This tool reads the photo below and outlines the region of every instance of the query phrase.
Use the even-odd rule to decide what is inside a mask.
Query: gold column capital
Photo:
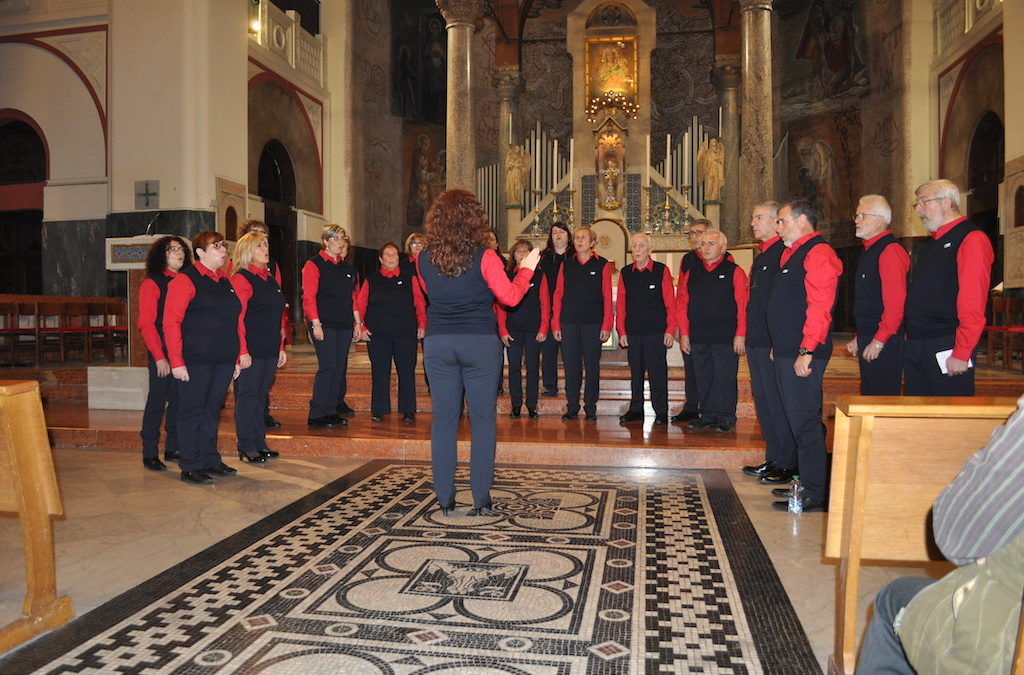
[[[741,12],[750,12],[756,10],[772,11],[772,0],[739,0]]]
[[[447,28],[460,25],[464,25],[473,26],[476,19],[479,13],[480,4],[479,0],[435,0],[435,3],[445,19]]]
[[[506,69],[496,69],[492,75],[492,84],[496,90],[497,96],[499,101],[507,101],[511,102],[517,100],[523,89],[523,79],[519,68],[508,68]]]

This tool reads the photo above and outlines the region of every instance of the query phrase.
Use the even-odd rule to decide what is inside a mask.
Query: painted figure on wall
[[[800,39],[795,56],[799,60],[810,60],[812,67],[812,76],[807,84],[809,92],[818,97],[828,97],[853,87],[867,85],[866,67],[861,58],[855,40],[854,3],[850,0],[813,0]]]
[[[588,96],[592,98],[610,92],[624,95],[633,99],[636,94],[636,43],[634,38],[622,38],[613,40],[601,39],[587,40],[587,66]]]
[[[799,140],[797,149],[801,164],[797,171],[797,180],[801,187],[801,194],[824,214],[826,222],[842,217],[839,202],[840,198],[838,178],[834,153],[830,145],[823,140],[804,137]]]
[[[444,124],[446,109],[446,69],[447,37],[444,21],[432,0],[394,0],[391,5],[392,43],[391,54],[392,112],[406,120]]]
[[[436,195],[440,192],[437,188],[438,177],[442,172],[438,155],[431,148],[431,138],[425,133],[420,133],[416,139],[416,147],[412,154],[412,159],[410,169],[410,183],[408,200],[406,212],[406,224],[412,226],[422,226],[425,214]]]

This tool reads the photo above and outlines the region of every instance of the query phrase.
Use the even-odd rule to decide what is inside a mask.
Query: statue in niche
[[[526,152],[522,146],[513,145],[508,147],[506,155],[506,161],[505,188],[507,205],[517,205],[522,204],[523,193],[529,176],[531,157],[530,153]]]
[[[599,187],[599,205],[603,210],[612,211],[621,208],[623,202],[622,193],[622,180],[625,163],[623,140],[619,132],[607,131],[600,135],[598,149],[598,164],[597,168]]]
[[[718,137],[712,137],[707,144],[703,144],[697,156],[697,175],[698,181],[703,181],[705,189],[705,200],[716,201],[720,200],[722,188],[724,184],[724,144]]]

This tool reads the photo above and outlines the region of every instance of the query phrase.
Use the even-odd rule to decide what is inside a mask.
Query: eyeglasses
[[[883,217],[882,214],[870,213],[856,213],[852,216],[854,221],[870,216],[879,217]]]
[[[921,199],[915,201],[913,205],[915,208],[919,205],[923,205],[929,202],[945,199],[947,197],[933,197],[929,198]]]
[[[183,252],[184,248],[180,246],[168,246],[165,250],[169,253],[176,253]]]
[[[222,241],[216,241],[218,242],[213,242],[209,244],[208,243],[208,248],[217,249],[224,249],[226,244]]]

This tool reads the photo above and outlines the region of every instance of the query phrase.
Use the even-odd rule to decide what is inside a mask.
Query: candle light
[[[719,110],[718,131],[719,137],[723,137],[722,121],[723,109],[720,105]]]
[[[646,149],[643,180],[644,186],[649,187],[650,185],[650,176],[651,154],[651,141],[650,134],[647,134],[646,139]]]
[[[569,165],[570,175],[574,167],[574,139],[570,137],[569,151],[570,159]]]
[[[535,192],[539,191],[540,157],[540,152],[539,137],[534,137],[533,160],[533,189]]]
[[[513,117],[511,111],[508,115],[508,143],[510,146],[513,145],[513,129],[512,125]]]
[[[552,190],[556,187],[558,179],[558,140],[555,139],[552,157],[552,173],[551,177],[552,185]]]
[[[667,134],[666,139],[666,149],[665,170],[666,188],[670,189],[672,184],[671,171],[671,134]]]

